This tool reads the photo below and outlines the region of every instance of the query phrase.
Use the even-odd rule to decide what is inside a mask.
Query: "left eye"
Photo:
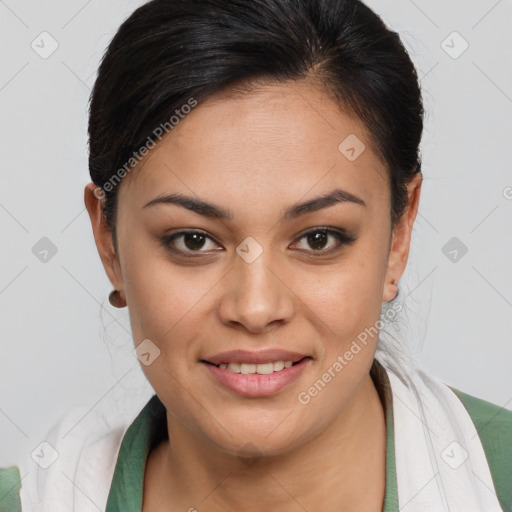
[[[356,240],[352,237],[342,232],[325,228],[318,228],[308,232],[298,239],[301,240],[305,240],[307,245],[313,250],[306,248],[300,250],[305,250],[311,252],[329,253],[335,251],[344,245],[348,245]],[[334,242],[329,245],[328,243],[329,239],[334,240]],[[329,247],[326,250],[326,245]]]

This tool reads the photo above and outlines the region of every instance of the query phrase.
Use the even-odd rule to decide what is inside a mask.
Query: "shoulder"
[[[118,409],[112,405],[111,410],[106,407],[91,408],[84,406],[75,406],[63,413],[52,426],[33,451],[34,456],[28,456],[17,465],[19,478],[21,472],[21,485],[12,483],[11,487],[17,491],[21,508],[4,508],[4,502],[0,500],[0,512],[38,512],[42,510],[89,510],[83,502],[86,496],[92,499],[100,508],[105,504],[119,448],[124,434],[130,421],[118,415]],[[0,478],[5,484],[0,485],[0,489],[9,487],[3,469]],[[14,470],[8,467],[5,474],[12,482]]]
[[[463,404],[474,424],[484,449],[499,500],[505,512],[512,512],[512,488],[510,484],[512,477],[512,411],[468,394],[449,386]]]
[[[490,447],[494,447],[499,446],[506,450],[512,450],[512,411],[487,401],[468,394],[450,386],[450,388],[458,397],[465,407],[474,423],[480,438],[484,442]]]
[[[12,466],[7,468],[0,468],[0,512],[21,512],[20,490],[21,484],[21,480],[19,468],[16,466]]]

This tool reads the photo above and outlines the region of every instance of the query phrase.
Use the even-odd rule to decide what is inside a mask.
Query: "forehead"
[[[120,187],[143,201],[169,188],[191,192],[205,198],[234,200],[238,194],[250,195],[257,204],[272,196],[277,201],[284,197],[296,200],[305,196],[309,191],[323,192],[335,186],[342,186],[357,195],[364,196],[370,203],[380,196],[387,196],[387,170],[372,148],[370,137],[363,123],[354,115],[343,110],[327,91],[314,83],[304,82],[259,85],[243,92],[228,89],[200,103],[176,125],[144,159],[133,175],[127,175],[128,186]]]

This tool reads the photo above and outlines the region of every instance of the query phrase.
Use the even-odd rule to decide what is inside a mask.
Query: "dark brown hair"
[[[367,128],[374,149],[387,165],[391,192],[390,216],[392,227],[401,216],[408,202],[406,186],[421,169],[419,148],[423,127],[423,108],[418,78],[413,64],[397,33],[387,28],[379,16],[358,0],[153,0],[140,7],[122,24],[105,52],[90,99],[89,134],[89,168],[92,181],[102,189],[105,217],[115,238],[117,188],[111,179],[125,174],[129,160],[133,165],[138,151],[155,139],[158,127],[167,126],[192,99],[199,102],[229,87],[249,85],[256,82],[284,82],[312,77],[322,83],[344,108],[358,116]]]

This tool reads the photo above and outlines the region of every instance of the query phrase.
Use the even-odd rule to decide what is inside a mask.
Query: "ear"
[[[399,281],[405,269],[409,254],[412,231],[414,222],[418,211],[421,188],[423,177],[418,172],[407,186],[408,196],[408,204],[402,216],[397,223],[393,230],[390,251],[388,257],[388,262],[383,293],[383,301],[391,301],[396,295],[396,285],[393,285],[393,280]]]
[[[102,209],[104,192],[93,183],[89,183],[84,190],[84,200],[90,219],[97,249],[103,265],[109,279],[115,289],[122,292],[123,288],[123,283],[121,269],[119,259],[115,249],[112,233],[109,228]]]

